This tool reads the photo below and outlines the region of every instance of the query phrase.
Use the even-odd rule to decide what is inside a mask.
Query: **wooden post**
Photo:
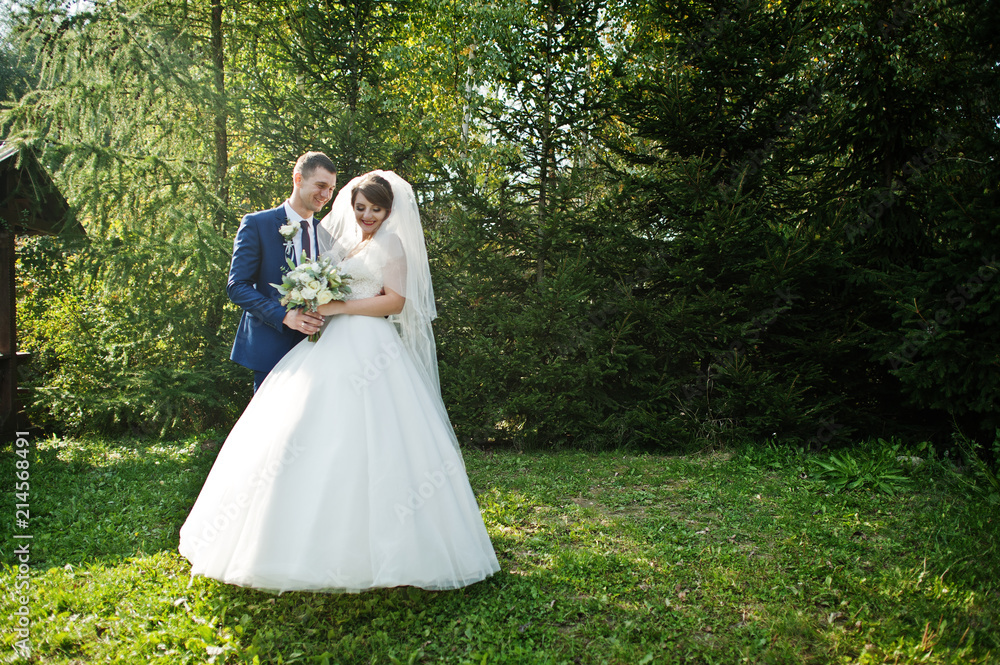
[[[36,235],[66,233],[73,236],[85,237],[85,230],[72,217],[67,203],[35,156],[31,149],[6,144],[0,139],[0,429],[4,435],[27,428],[28,422],[21,409],[21,401],[18,395],[18,372],[28,361],[30,354],[17,351],[16,322],[15,239],[18,234]]]

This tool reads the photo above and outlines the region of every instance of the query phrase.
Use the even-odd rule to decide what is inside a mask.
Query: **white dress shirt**
[[[302,237],[301,222],[304,218],[299,215],[290,205],[287,199],[283,204],[287,222],[294,225],[299,229],[293,240],[293,246],[297,264],[301,262],[302,242]],[[313,217],[311,214],[308,220],[310,226],[310,245],[311,255],[314,259],[317,258],[317,248],[316,227],[313,223]]]

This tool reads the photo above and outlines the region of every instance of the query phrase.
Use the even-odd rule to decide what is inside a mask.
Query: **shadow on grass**
[[[36,581],[39,649],[51,663],[122,658],[164,663],[239,662],[511,662],[823,662],[858,659],[869,644],[880,658],[898,648],[930,662],[987,662],[997,642],[998,591],[973,568],[980,542],[955,526],[958,502],[934,496],[829,495],[802,478],[794,461],[775,466],[720,456],[689,458],[572,453],[522,455],[466,450],[469,474],[502,568],[498,575],[461,590],[437,593],[404,587],[341,595],[294,592],[277,595],[190,577],[190,566],[176,551],[177,534],[216,456],[219,439],[211,436],[176,443],[41,441],[32,464],[33,563],[40,572]],[[933,541],[944,534],[950,539],[943,547]]]
[[[191,506],[212,463],[220,442],[217,437],[205,437],[181,442],[164,443],[157,440],[89,441],[85,444],[76,441],[52,439],[35,442],[30,468],[30,521],[26,532],[32,535],[33,565],[39,568],[81,564],[85,562],[113,565],[127,558],[177,548],[179,527]],[[9,449],[2,452],[4,460],[12,455]],[[12,523],[4,520],[3,529],[11,529]]]

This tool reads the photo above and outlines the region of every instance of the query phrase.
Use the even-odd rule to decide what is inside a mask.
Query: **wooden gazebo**
[[[18,364],[28,360],[28,354],[17,352],[15,268],[15,238],[17,234],[40,235],[68,234],[84,236],[84,229],[71,215],[68,204],[30,149],[0,142],[0,427],[6,433],[26,428],[27,423],[22,420],[17,384]]]

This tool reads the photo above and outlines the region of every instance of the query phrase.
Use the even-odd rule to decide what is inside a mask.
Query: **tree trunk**
[[[553,21],[554,8],[546,6],[545,66],[541,115],[542,125],[540,131],[541,146],[539,184],[538,215],[538,246],[536,274],[539,286],[544,281],[545,247],[546,228],[548,215],[547,202],[549,183],[550,153],[553,149],[551,131],[552,77],[552,36],[554,28]]]
[[[213,177],[216,193],[223,205],[216,212],[216,224],[221,233],[225,235],[227,212],[229,196],[228,175],[228,137],[227,132],[228,116],[225,89],[225,72],[222,18],[222,0],[211,0],[211,34],[210,47],[214,71],[215,101],[214,122],[215,170]]]

